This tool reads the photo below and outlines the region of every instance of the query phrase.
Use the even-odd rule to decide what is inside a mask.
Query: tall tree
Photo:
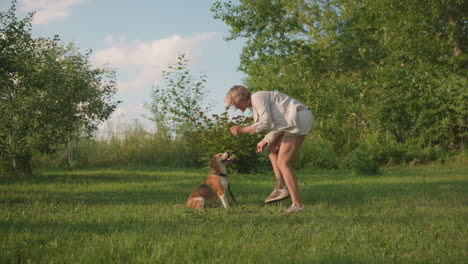
[[[89,131],[96,129],[99,122],[108,118],[118,103],[113,101],[113,96],[116,90],[113,71],[103,68],[93,68],[88,60],[90,53],[81,54],[73,44],[62,45],[58,36],[51,38],[32,38],[31,33],[33,12],[23,19],[16,18],[16,1],[13,1],[9,10],[5,12],[0,12],[0,162],[3,171],[25,174],[31,174],[31,159],[33,154],[38,152],[47,153],[54,152],[58,147],[67,142],[72,133],[79,129],[85,129]]]
[[[216,18],[223,20],[231,29],[231,35],[226,39],[245,38],[246,42],[241,58],[240,69],[249,75],[247,85],[253,90],[276,89],[295,96],[311,106],[316,116],[318,133],[334,142],[338,153],[346,152],[355,147],[358,140],[371,133],[383,137],[390,134],[397,142],[409,142],[421,147],[435,145],[458,147],[466,143],[467,131],[467,89],[468,81],[466,47],[468,39],[467,0],[416,0],[402,1],[384,0],[380,1],[366,0],[270,0],[248,1],[241,0],[239,5],[216,2],[212,8]]]
[[[209,111],[211,106],[206,101],[206,97],[207,91],[205,86],[206,78],[203,74],[196,76],[192,73],[188,66],[189,61],[184,53],[178,56],[178,62],[168,66],[167,70],[163,72],[162,79],[160,85],[152,88],[151,95],[151,101],[146,104],[153,115],[151,119],[156,123],[157,134],[161,139],[172,140],[177,139],[183,150],[179,155],[180,158],[189,161],[193,161],[195,166],[198,161],[192,158],[200,153],[199,139],[193,136],[200,127],[195,123],[203,118],[203,113]]]
[[[182,136],[193,129],[193,125],[200,117],[199,111],[204,112],[209,111],[211,106],[205,102],[207,91],[205,86],[206,78],[204,75],[196,76],[191,72],[188,66],[188,61],[185,54],[178,55],[177,63],[170,65],[167,70],[163,72],[161,85],[152,88],[151,95],[152,101],[146,105],[153,114],[152,120],[155,122],[159,133],[162,131],[174,135]]]
[[[410,142],[422,147],[438,144],[445,147],[460,147],[466,139],[467,105],[462,102],[467,100],[468,70],[467,57],[458,43],[468,43],[467,14],[461,10],[467,10],[467,1],[452,0],[442,1],[422,1],[415,0],[406,2],[384,1],[363,1],[357,4],[349,2],[344,5],[343,20],[343,31],[355,43],[362,61],[370,63],[362,77],[368,86],[364,89],[365,103],[370,106],[367,116],[373,130],[379,133],[390,132],[398,142]]]

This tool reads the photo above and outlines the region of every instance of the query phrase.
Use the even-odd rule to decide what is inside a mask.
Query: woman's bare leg
[[[284,133],[280,135],[279,135],[275,142],[268,147],[269,155],[270,162],[271,162],[276,181],[276,188],[281,189],[285,187],[285,183],[283,177],[283,176],[278,166],[278,154],[281,142],[284,135]]]
[[[293,168],[292,167],[292,162],[296,154],[300,148],[306,136],[284,136],[281,143],[278,154],[277,160],[277,164],[278,168],[291,195],[292,202],[298,206],[302,206],[302,203],[297,182],[297,179]]]
[[[280,169],[279,170],[277,159],[278,161],[278,152],[274,153],[273,152],[269,154],[269,158],[271,162],[276,181],[276,188],[281,189],[285,187],[286,186],[282,175]]]

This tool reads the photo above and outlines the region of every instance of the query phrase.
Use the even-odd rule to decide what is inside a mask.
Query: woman
[[[232,105],[243,112],[249,107],[253,108],[254,121],[255,123],[249,126],[235,126],[230,128],[231,133],[235,135],[247,133],[250,134],[268,131],[266,135],[257,145],[257,153],[262,152],[266,145],[268,146],[269,156],[276,179],[276,187],[270,195],[265,201],[267,203],[282,200],[290,196],[292,200],[292,204],[285,212],[285,214],[295,213],[306,209],[300,197],[297,181],[292,165],[293,158],[300,148],[306,135],[312,131],[314,121],[313,116],[309,108],[297,100],[286,95],[275,91],[261,91],[251,94],[244,86],[236,85],[230,89],[225,98],[225,102],[228,106]]]

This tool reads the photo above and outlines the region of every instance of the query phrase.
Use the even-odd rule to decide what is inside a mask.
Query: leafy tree
[[[363,1],[357,4],[351,2],[344,4],[343,21],[343,31],[347,39],[351,39],[359,54],[356,64],[366,65],[362,74],[362,92],[365,104],[369,106],[366,115],[372,129],[381,134],[392,133],[398,142],[410,142],[421,147],[440,145],[446,147],[460,147],[466,135],[467,110],[466,105],[468,77],[466,68],[467,58],[458,42],[468,40],[467,16],[461,12],[467,5],[467,1],[408,1],[404,2],[386,1]]]
[[[226,39],[245,38],[246,42],[241,58],[240,69],[248,75],[247,85],[254,90],[279,90],[299,99],[311,107],[316,117],[316,129],[335,144],[336,154],[343,156],[358,146],[358,142],[368,134],[387,138],[390,133],[397,143],[409,143],[418,148],[437,145],[447,148],[459,148],[466,143],[467,134],[468,58],[465,51],[468,40],[468,27],[466,9],[468,5],[466,0],[416,0],[404,1],[382,0],[319,0],[315,1],[295,0],[269,0],[247,1],[241,0],[239,5],[216,2],[212,9],[216,18],[223,20],[231,28],[231,35]]]
[[[266,158],[255,154],[255,147],[261,135],[233,137],[228,129],[234,125],[247,125],[253,121],[245,116],[229,117],[227,110],[220,114],[213,114],[209,117],[210,106],[206,101],[207,92],[205,87],[206,77],[202,75],[196,79],[188,67],[188,61],[184,55],[180,55],[176,64],[170,65],[168,71],[163,71],[163,86],[152,88],[152,102],[147,104],[153,115],[152,120],[156,123],[159,135],[181,143],[185,146],[185,150],[178,154],[179,158],[189,160],[196,164],[204,166],[215,153],[230,151],[237,155],[240,159],[231,166],[233,170],[242,171],[248,171],[258,168],[258,162]]]
[[[212,7],[216,18],[221,19],[231,27],[231,36],[227,39],[246,38],[246,45],[241,56],[240,70],[244,71],[249,76],[246,84],[251,90],[278,90],[298,99],[311,107],[316,119],[316,129],[323,131],[326,136],[334,142],[337,149],[349,151],[361,132],[361,128],[367,124],[363,121],[359,92],[354,84],[360,80],[356,75],[345,71],[344,63],[339,55],[340,50],[336,43],[337,29],[337,7],[330,1],[273,1],[261,0],[259,1],[241,1],[240,6],[235,6],[231,3],[217,3]],[[354,64],[347,61],[346,65]]]
[[[0,149],[0,157],[1,167],[4,172],[13,172],[19,174],[28,174],[32,173],[31,164],[31,158],[34,153],[51,153],[68,141],[72,134],[80,129],[91,131],[97,128],[98,123],[108,118],[115,108],[118,102],[113,102],[112,97],[115,92],[115,77],[113,71],[103,68],[93,68],[88,61],[91,51],[81,54],[73,44],[62,45],[58,36],[51,38],[33,38],[31,34],[33,13],[20,20],[15,16],[16,6],[15,0],[7,12],[0,12]]]
[[[206,101],[206,95],[208,92],[205,87],[206,77],[202,74],[198,77],[194,76],[188,67],[188,61],[183,53],[178,56],[177,64],[169,65],[168,70],[163,72],[161,85],[153,88],[151,94],[152,101],[146,104],[153,116],[150,119],[155,122],[157,130],[157,135],[161,138],[169,140],[178,140],[183,150],[180,154],[180,158],[197,162],[196,156],[200,154],[197,147],[198,142],[193,136],[197,128],[195,124],[200,118],[199,112],[209,111],[211,106]]]
[[[201,164],[208,164],[212,155],[220,152],[229,151],[236,157],[234,162],[230,165],[230,171],[246,172],[259,171],[265,168],[269,163],[267,156],[256,153],[256,144],[261,141],[264,135],[260,134],[232,136],[229,129],[233,126],[244,126],[252,124],[253,118],[248,117],[241,115],[230,117],[227,110],[220,114],[212,114],[210,118],[204,113],[199,111],[200,119],[196,122],[197,130],[193,138],[196,142],[199,153],[198,160]]]
[[[188,68],[188,61],[185,57],[185,54],[181,54],[178,58],[178,63],[169,66],[167,71],[163,71],[162,80],[163,78],[162,86],[153,87],[151,95],[152,101],[146,104],[153,115],[152,120],[156,122],[159,133],[163,132],[171,136],[171,134],[182,136],[186,133],[190,133],[194,129],[193,124],[199,117],[199,111],[209,111],[211,106],[207,103],[205,99],[208,92],[205,87],[206,80],[206,76],[202,75],[195,77]]]

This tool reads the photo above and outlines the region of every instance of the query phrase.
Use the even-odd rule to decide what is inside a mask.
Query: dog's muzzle
[[[229,157],[231,157],[231,153],[229,152],[227,152],[228,157],[220,162],[224,163],[222,164],[228,164],[232,162],[234,160]]]

